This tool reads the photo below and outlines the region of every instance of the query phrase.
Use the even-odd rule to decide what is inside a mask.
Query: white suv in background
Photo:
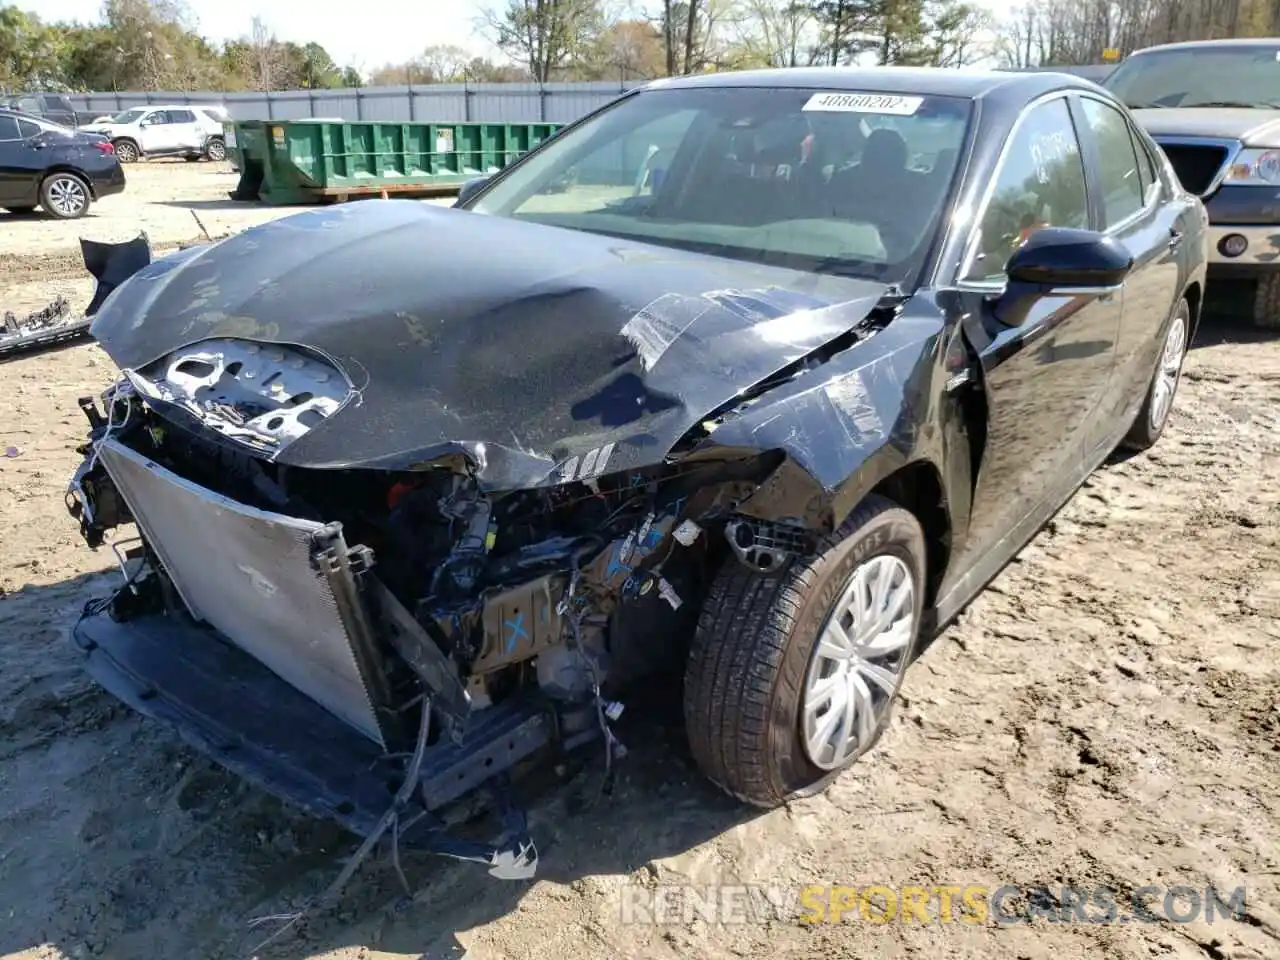
[[[130,163],[144,157],[181,156],[188,160],[205,158],[219,162],[227,157],[222,125],[229,117],[224,107],[213,105],[151,105],[127,109],[112,117],[101,118],[78,129],[103,134],[111,140],[120,163]]]

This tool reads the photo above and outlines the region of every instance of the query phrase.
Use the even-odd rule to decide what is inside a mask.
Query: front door
[[[140,119],[142,149],[144,153],[151,154],[170,152],[178,148],[178,132],[175,125],[169,120],[169,110],[154,110]]]
[[[197,120],[196,114],[190,109],[174,109],[168,111],[168,117],[173,130],[173,137],[176,147],[195,150],[203,149],[204,142],[204,134]]]
[[[1014,131],[981,215],[959,283],[966,302],[965,336],[980,361],[987,407],[988,431],[975,485],[970,529],[962,552],[970,559],[1000,548],[1000,542],[1048,500],[1063,497],[1081,476],[1084,451],[1093,432],[1113,372],[1122,311],[1122,293],[1045,297],[1035,303],[1026,317],[1013,326],[997,317],[994,303],[1005,282],[1004,268],[1012,252],[1034,231],[1045,227],[1097,228],[1097,214],[1090,202],[1079,140],[1067,100],[1063,96],[1032,105]]]

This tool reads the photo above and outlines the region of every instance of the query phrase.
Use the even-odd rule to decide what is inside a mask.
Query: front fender
[[[921,458],[940,463],[943,459],[940,402],[942,395],[940,348],[943,330],[942,319],[899,318],[876,334],[728,417],[703,444],[734,448],[783,451],[788,456],[774,483],[765,485],[739,508],[746,514],[774,520],[825,517],[820,527],[837,527],[873,488],[897,470]]]

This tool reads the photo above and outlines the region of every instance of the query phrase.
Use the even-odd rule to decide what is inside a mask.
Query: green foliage
[[[175,90],[315,89],[360,85],[362,80],[355,68],[338,66],[320,44],[280,42],[273,37],[255,34],[217,46],[190,28],[188,13],[178,0],[104,0],[100,24],[44,23],[38,16],[12,5],[0,5],[0,90]]]

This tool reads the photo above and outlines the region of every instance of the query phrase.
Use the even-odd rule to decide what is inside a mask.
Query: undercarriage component
[[[755,570],[765,572],[779,568],[790,557],[803,553],[807,545],[805,531],[792,526],[745,518],[734,518],[725,525],[725,534],[731,548],[741,563]]]
[[[475,673],[484,673],[514,662],[524,660],[562,642],[565,625],[557,606],[566,589],[568,577],[564,575],[548,575],[528,583],[508,588],[486,598],[482,619],[483,646],[470,668]]]
[[[173,725],[184,740],[236,774],[305,811],[335,819],[356,834],[365,837],[375,828],[400,780],[385,754],[371,741],[237,647],[221,641],[214,632],[183,615],[154,614],[117,622],[109,611],[90,611],[75,625],[74,640],[87,657],[87,670],[103,687],[141,714]],[[418,774],[419,817],[406,816],[400,839],[407,847],[488,864],[496,875],[527,875],[537,858],[518,811],[508,810],[508,836],[497,844],[476,843],[452,836],[437,812],[549,744],[555,735],[554,722],[537,703],[519,699],[479,713],[459,743],[442,740],[426,747]]]

